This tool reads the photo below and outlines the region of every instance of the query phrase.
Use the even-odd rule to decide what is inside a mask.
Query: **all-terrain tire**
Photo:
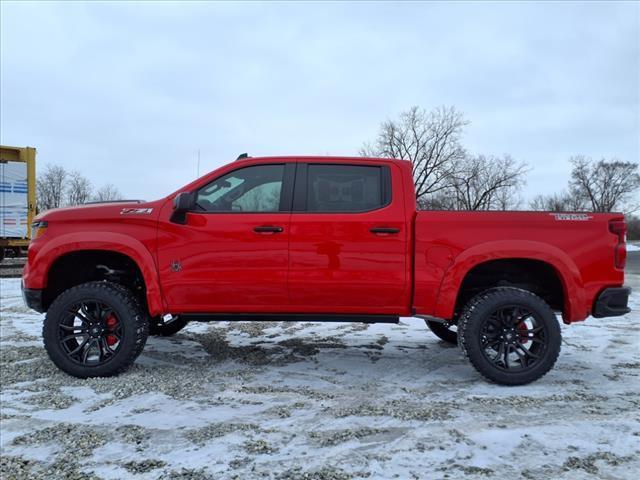
[[[498,384],[513,386],[527,384],[540,378],[548,372],[554,365],[559,355],[561,346],[561,332],[556,316],[548,304],[538,296],[526,290],[510,287],[500,287],[485,291],[471,299],[463,309],[458,322],[458,342],[464,354],[479,373],[487,379]],[[490,361],[483,346],[482,329],[493,313],[502,308],[509,308],[513,306],[525,309],[535,316],[536,321],[544,335],[544,343],[536,352],[538,358],[534,360],[532,366],[511,371],[499,367]]]
[[[148,334],[148,321],[147,317],[133,293],[121,285],[103,281],[96,281],[82,284],[71,288],[62,293],[50,306],[45,317],[43,328],[43,338],[45,348],[50,358],[56,366],[70,375],[80,378],[97,377],[107,377],[117,375],[127,370],[143,350]],[[109,307],[118,320],[121,335],[117,350],[102,363],[92,364],[81,363],[70,356],[63,347],[60,325],[68,318],[72,307],[81,302],[98,302]]]
[[[458,344],[458,337],[457,332],[453,330],[449,327],[443,323],[429,320],[425,320],[426,324],[433,333],[442,340],[448,343],[456,345]]]
[[[166,337],[171,336],[175,334],[181,330],[188,324],[188,320],[183,317],[178,316],[177,318],[172,321],[168,323],[162,323],[160,319],[156,317],[151,319],[149,326],[149,335],[156,336],[162,336]]]

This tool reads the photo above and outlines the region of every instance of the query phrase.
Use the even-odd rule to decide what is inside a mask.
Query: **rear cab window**
[[[391,202],[391,178],[388,166],[344,164],[309,164],[299,165],[296,183],[296,191],[294,203],[294,210],[319,213],[350,213],[367,212],[383,208]]]

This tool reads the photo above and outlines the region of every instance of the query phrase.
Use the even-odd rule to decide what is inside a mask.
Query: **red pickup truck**
[[[560,351],[561,335],[556,313],[568,324],[588,318],[627,314],[630,289],[623,287],[626,225],[622,214],[518,212],[417,211],[411,164],[407,161],[370,158],[289,157],[243,158],[208,174],[158,201],[99,204],[47,211],[36,218],[23,277],[23,295],[28,306],[46,314],[43,331],[44,345],[53,363],[74,377],[111,376],[127,369],[143,349],[148,334],[171,335],[193,320],[285,320],[397,322],[400,316],[421,316],[436,335],[448,342],[457,342],[474,367],[488,380],[507,385],[526,384],[550,371]]]

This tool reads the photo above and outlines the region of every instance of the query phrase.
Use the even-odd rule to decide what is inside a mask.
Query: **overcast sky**
[[[455,105],[471,122],[462,141],[471,153],[508,154],[531,165],[525,197],[564,188],[569,172],[568,159],[572,154],[640,161],[640,3],[587,2],[333,3],[145,3],[1,2],[1,7],[1,84],[0,139],[2,144],[38,147],[38,164],[55,163],[84,172],[96,186],[113,182],[128,198],[160,198],[196,177],[197,150],[201,152],[201,174],[236,158],[243,151],[253,156],[285,154],[356,155],[363,142],[374,139],[380,123],[415,104],[429,109],[441,105]]]

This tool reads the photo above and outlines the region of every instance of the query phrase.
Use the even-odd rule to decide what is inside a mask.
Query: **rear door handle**
[[[265,225],[261,226],[257,226],[253,228],[254,232],[259,233],[279,233],[283,232],[283,228],[279,226],[272,226]]]
[[[370,229],[370,232],[376,234],[395,234],[399,233],[400,229],[399,228],[381,227],[375,227]]]

